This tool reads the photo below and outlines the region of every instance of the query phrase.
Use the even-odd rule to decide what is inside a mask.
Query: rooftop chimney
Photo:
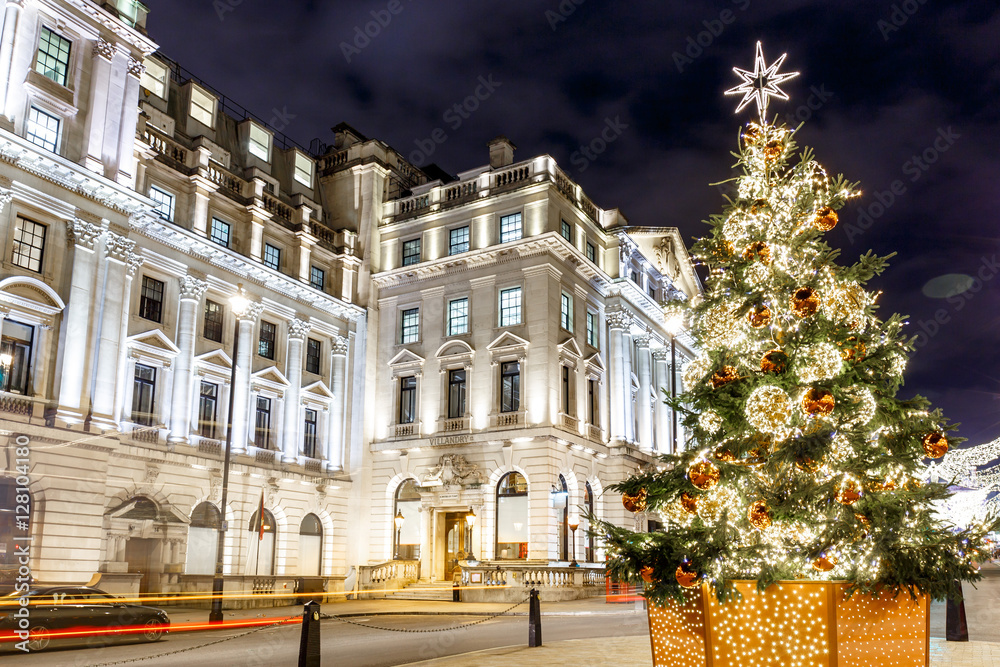
[[[505,167],[513,164],[516,147],[507,137],[501,135],[489,142],[490,158],[490,167],[494,169]]]

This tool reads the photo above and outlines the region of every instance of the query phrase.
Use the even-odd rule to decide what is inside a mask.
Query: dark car
[[[158,641],[169,628],[169,618],[163,610],[153,607],[126,603],[117,597],[92,587],[37,587],[25,593],[12,593],[0,598],[0,635],[21,629],[20,618],[16,615],[21,607],[19,599],[26,596],[29,602],[28,608],[29,649],[34,652],[46,648],[51,641],[59,639],[83,639],[84,635],[65,637],[60,632],[69,629],[92,629],[102,637],[134,637],[147,641]]]

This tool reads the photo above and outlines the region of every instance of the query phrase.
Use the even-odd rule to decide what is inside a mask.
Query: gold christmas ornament
[[[700,460],[693,464],[688,470],[688,477],[693,486],[701,490],[706,491],[714,487],[718,482],[720,478],[720,474],[719,470],[714,464],[707,460]]]
[[[772,162],[778,159],[783,153],[785,146],[783,142],[777,139],[773,139],[766,143],[763,149],[763,154],[767,162]]]
[[[743,140],[746,145],[750,145],[755,144],[762,140],[764,136],[759,126],[755,125],[751,125],[744,130],[743,135]]]
[[[654,576],[654,569],[650,566],[645,566],[641,568],[640,573],[641,578],[647,583],[652,583],[655,581]]]
[[[853,505],[856,501],[860,499],[862,494],[860,489],[852,482],[848,482],[837,491],[836,500],[840,503],[847,506]]]
[[[923,449],[927,457],[934,459],[943,457],[949,451],[949,446],[948,441],[945,435],[939,432],[934,432],[924,436],[922,440]]]
[[[766,242],[758,241],[748,246],[743,253],[744,260],[757,260],[766,265],[770,265],[772,261],[772,253],[770,247]]]
[[[681,508],[687,513],[692,515],[697,514],[698,506],[698,499],[697,497],[686,492],[682,492],[679,500]]]
[[[715,390],[730,383],[737,381],[741,379],[735,367],[726,365],[721,368],[712,375],[711,382]]]
[[[798,375],[803,383],[810,383],[822,380],[829,380],[839,375],[843,367],[843,361],[840,353],[832,343],[822,342],[802,348],[797,361]]]
[[[813,222],[813,226],[820,231],[824,232],[832,230],[838,224],[838,214],[830,207],[826,206],[819,209],[816,213]]]
[[[820,467],[813,459],[807,456],[797,456],[795,462],[795,466],[800,470],[808,474],[814,474]]]
[[[708,410],[699,415],[698,422],[700,427],[707,433],[711,435],[717,433],[723,425],[723,420],[715,412]]]
[[[735,249],[732,243],[727,240],[723,240],[720,244],[716,245],[713,251],[713,255],[720,260],[726,260],[733,256]]]
[[[684,388],[688,390],[694,388],[698,383],[704,379],[711,367],[711,362],[708,357],[702,356],[693,360],[684,367],[683,374],[683,382]]]
[[[851,281],[834,287],[826,293],[822,306],[824,314],[830,321],[850,323],[852,330],[857,329],[854,325],[863,326],[864,310],[869,301],[868,293],[856,282]]]
[[[622,500],[623,506],[629,511],[633,513],[643,512],[647,506],[647,493],[645,489],[641,489],[634,494],[622,494]]]
[[[787,356],[781,349],[774,349],[764,354],[761,361],[761,371],[767,373],[782,374],[786,370],[787,362]]]
[[[860,387],[852,387],[846,393],[850,401],[848,407],[853,411],[848,418],[845,419],[845,424],[853,426],[863,426],[868,424],[873,418],[877,409],[877,403],[872,393],[868,388]]]
[[[714,458],[720,461],[728,463],[736,463],[737,459],[735,455],[728,449],[724,448],[719,448],[713,454]]]
[[[778,387],[769,385],[765,385],[754,390],[747,400],[744,411],[749,423],[761,432],[775,434],[783,433],[792,415],[792,406],[791,401],[785,391]]]
[[[811,388],[804,396],[801,402],[802,411],[808,415],[813,416],[818,416],[830,414],[833,410],[835,406],[835,399],[833,395],[829,390],[820,388]]]
[[[822,555],[814,560],[811,567],[820,572],[829,572],[836,566],[838,559],[832,555]]]
[[[758,530],[763,531],[771,525],[771,518],[768,506],[765,500],[761,499],[756,501],[749,506],[747,518],[750,524]]]
[[[693,568],[689,562],[686,561],[679,565],[675,573],[675,578],[679,585],[688,589],[696,587],[698,583],[699,577],[698,573]]]
[[[768,209],[769,205],[766,199],[761,198],[756,200],[751,204],[750,211],[751,215],[757,215],[764,212]]]
[[[797,289],[791,301],[791,307],[792,311],[797,317],[802,318],[808,317],[816,313],[820,304],[820,299],[815,289],[805,286]]]
[[[700,325],[703,340],[708,348],[730,348],[741,339],[743,335],[741,323],[735,316],[734,309],[727,304],[718,304],[706,310],[702,315]]]
[[[766,305],[760,304],[752,310],[748,312],[748,319],[751,327],[758,329],[769,325],[772,320],[772,315],[770,310]]]
[[[847,361],[861,361],[866,357],[867,349],[864,343],[855,336],[852,336],[842,343],[837,344],[844,348],[841,351],[842,358]]]

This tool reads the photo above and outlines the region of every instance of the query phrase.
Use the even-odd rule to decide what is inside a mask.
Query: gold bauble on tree
[[[641,578],[647,583],[652,583],[655,581],[654,574],[654,569],[650,566],[645,566],[641,568],[640,573]]]
[[[762,304],[757,306],[752,310],[748,312],[748,319],[751,327],[758,329],[769,325],[772,320],[772,314],[769,308],[765,305]]]
[[[766,143],[763,149],[763,154],[767,162],[772,162],[778,159],[783,153],[785,146],[783,142],[777,139],[774,139]]]
[[[698,574],[690,564],[690,563],[686,561],[680,564],[675,573],[675,577],[678,584],[684,588],[693,588],[697,586],[699,578]]]
[[[748,422],[760,432],[772,434],[786,434],[787,425],[792,415],[793,406],[786,392],[778,386],[763,385],[754,390],[747,399],[744,409],[744,413]]]
[[[867,351],[866,345],[855,336],[852,336],[842,343],[837,344],[842,347],[841,354],[842,358],[847,361],[861,361],[866,357]]]
[[[644,511],[647,506],[647,493],[645,489],[641,489],[634,494],[622,494],[622,500],[623,506],[629,511],[633,513],[638,513]]]
[[[719,470],[714,464],[707,460],[700,460],[693,464],[688,470],[688,476],[693,486],[704,491],[711,489],[717,484],[720,478],[720,474]]]
[[[734,246],[729,240],[724,240],[712,249],[713,255],[717,258],[721,260],[729,259],[735,252]]]
[[[693,515],[697,513],[698,502],[698,498],[686,492],[682,492],[679,501],[681,508],[687,513]]]
[[[858,500],[861,498],[862,493],[858,486],[852,482],[848,482],[839,489],[836,494],[836,500],[840,503],[847,506],[853,505]]]
[[[771,516],[766,501],[762,499],[756,501],[750,505],[747,516],[750,524],[758,530],[762,531],[767,529],[771,524]]]
[[[721,368],[712,375],[711,382],[715,390],[730,383],[737,381],[741,379],[735,367],[726,365]]]
[[[838,224],[838,215],[831,207],[826,206],[817,210],[813,222],[813,226],[820,231],[826,232],[832,230]]]
[[[939,432],[934,432],[924,436],[922,440],[923,449],[927,457],[934,459],[943,457],[948,452],[949,448],[947,437],[943,434]]]
[[[751,125],[744,130],[743,137],[745,144],[749,145],[756,144],[765,137],[759,126]]]
[[[743,252],[743,258],[747,260],[752,260],[756,259],[765,265],[770,265],[772,260],[772,253],[768,244],[762,240],[749,245]]]
[[[820,465],[816,461],[809,457],[804,455],[799,455],[796,457],[795,464],[796,468],[808,474],[812,474],[819,470]]]
[[[797,317],[802,318],[808,317],[815,314],[819,308],[820,302],[819,296],[813,288],[806,286],[796,289],[791,302],[791,307],[792,311]]]
[[[764,354],[761,361],[761,371],[767,373],[782,374],[786,370],[787,364],[787,356],[781,349],[774,349]]]
[[[818,416],[830,414],[833,410],[835,406],[835,399],[833,395],[829,390],[821,388],[811,388],[804,396],[801,402],[801,407],[804,413],[811,416]]]
[[[814,560],[811,567],[820,572],[829,572],[836,566],[838,559],[832,555],[822,555]]]
[[[714,458],[720,461],[728,463],[733,463],[737,462],[737,458],[729,449],[723,448],[718,448],[714,453]]]
[[[767,200],[762,198],[756,200],[751,204],[750,211],[751,214],[756,215],[765,212],[769,205]]]

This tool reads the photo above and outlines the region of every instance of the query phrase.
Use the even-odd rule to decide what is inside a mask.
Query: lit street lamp
[[[399,560],[399,553],[401,530],[405,520],[404,516],[402,514],[401,510],[398,510],[393,520],[396,528],[396,543],[394,559]]]
[[[575,544],[576,546],[575,534],[579,526],[579,517],[574,516],[569,526],[572,532],[572,562],[570,563],[570,567],[580,567],[575,557]]]
[[[235,319],[235,327],[231,371],[228,415],[224,455],[220,519],[218,534],[215,574],[213,581],[213,593],[209,623],[219,623],[223,622],[222,599],[224,584],[223,576],[224,560],[225,533],[227,529],[226,513],[232,441],[233,414],[239,349],[240,321],[246,314],[250,304],[243,291],[242,284],[238,284],[236,295],[230,298],[230,303]]]
[[[470,561],[475,561],[476,559],[473,552],[473,529],[477,518],[472,507],[471,506],[469,512],[466,516],[465,519],[468,525],[469,531],[468,546],[469,544],[467,560]]]

